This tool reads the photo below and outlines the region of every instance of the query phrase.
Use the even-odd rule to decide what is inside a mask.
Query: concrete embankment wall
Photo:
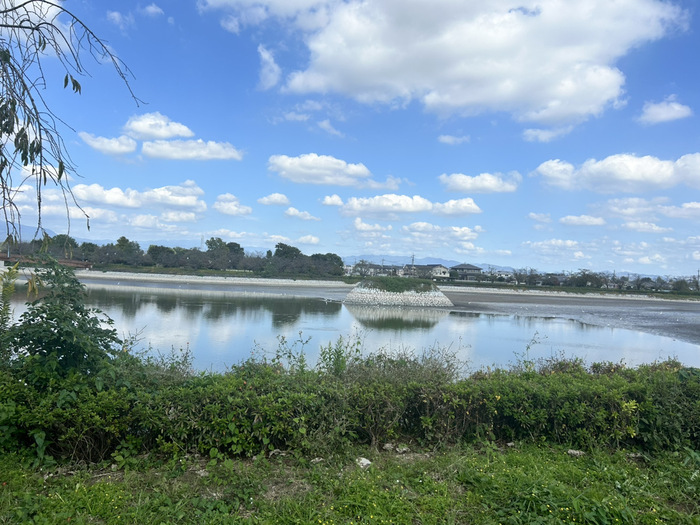
[[[349,304],[394,306],[433,307],[448,307],[453,306],[452,302],[440,291],[423,292],[404,292],[400,293],[380,291],[375,289],[362,288],[358,287],[348,293],[343,303]]]

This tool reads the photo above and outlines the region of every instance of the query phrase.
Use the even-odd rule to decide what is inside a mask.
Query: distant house
[[[482,268],[469,264],[464,263],[450,268],[450,276],[451,276],[458,280],[476,280],[482,273]]]
[[[448,268],[440,264],[429,264],[427,265],[406,265],[403,272],[405,276],[410,276],[425,279],[440,279],[449,278],[450,274]]]

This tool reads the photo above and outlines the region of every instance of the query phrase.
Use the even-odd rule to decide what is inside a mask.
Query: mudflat
[[[526,291],[522,292],[510,290],[465,288],[451,286],[439,287],[447,297],[453,302],[455,310],[471,312],[540,317],[550,317],[570,319],[593,325],[629,329],[668,337],[700,345],[700,301],[664,299],[636,296],[624,296],[596,293],[577,294],[540,291]]]

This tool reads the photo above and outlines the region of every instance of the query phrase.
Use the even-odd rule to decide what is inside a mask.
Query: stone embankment
[[[450,307],[454,304],[439,290],[424,292],[409,291],[400,293],[383,291],[375,289],[358,286],[351,290],[348,294],[343,302],[347,304],[369,305],[392,306],[427,307]]]

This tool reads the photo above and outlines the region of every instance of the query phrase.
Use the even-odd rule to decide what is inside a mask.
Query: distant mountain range
[[[513,268],[509,267],[477,262],[449,260],[432,257],[416,258],[412,262],[412,258],[408,256],[359,255],[354,256],[349,256],[343,257],[343,262],[347,265],[353,265],[363,260],[375,264],[391,266],[389,265],[401,266],[413,264],[417,265],[440,264],[448,268],[465,263],[479,267],[486,272],[491,268],[495,271],[501,271],[512,272]]]

